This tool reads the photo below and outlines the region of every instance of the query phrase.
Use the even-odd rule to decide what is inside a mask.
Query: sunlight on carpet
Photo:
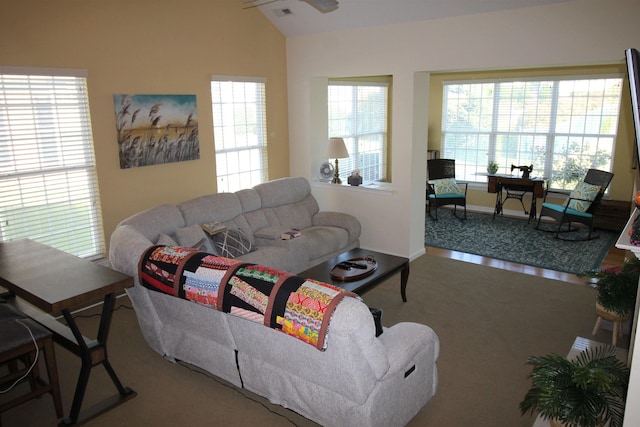
[[[547,269],[575,274],[585,273],[599,269],[601,263],[618,238],[619,233],[601,230],[594,231],[599,238],[587,241],[565,241],[554,238],[554,234],[535,229],[535,220],[528,223],[526,219],[519,219],[499,216],[493,219],[493,215],[468,212],[466,221],[462,221],[454,217],[450,211],[444,209],[439,215],[439,220],[435,221],[426,216],[425,227],[425,245],[483,256]],[[541,227],[547,226],[551,224],[542,224]]]

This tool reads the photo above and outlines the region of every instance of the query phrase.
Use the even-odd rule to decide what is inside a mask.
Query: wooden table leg
[[[401,270],[401,294],[403,302],[407,302],[406,292],[406,288],[408,280],[409,274],[409,265],[411,265],[407,262],[405,267]]]
[[[86,421],[136,396],[136,392],[122,385],[108,359],[107,354],[106,344],[110,327],[115,298],[115,294],[109,294],[105,296],[97,337],[95,341],[86,342],[80,331],[78,326],[68,309],[62,311],[64,317],[77,342],[77,347],[74,352],[80,357],[82,363],[75,390],[71,411],[68,417],[63,419],[60,425],[70,425],[78,423],[80,415],[80,411],[86,390],[91,370],[95,365],[102,364],[109,376],[118,391],[117,395],[97,406],[94,411],[84,414],[82,422]]]

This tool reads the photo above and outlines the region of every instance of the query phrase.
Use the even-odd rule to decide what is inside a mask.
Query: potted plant
[[[621,318],[627,318],[634,312],[638,285],[638,281],[640,277],[640,260],[636,258],[630,260],[626,260],[621,267],[608,268],[596,273],[586,276],[598,279],[595,285],[597,292],[597,298],[596,303],[609,312],[614,313]]]
[[[519,406],[522,414],[538,411],[543,418],[550,420],[552,426],[599,427],[606,425],[613,427],[622,426],[629,375],[629,370],[623,362],[617,359],[614,346],[600,346],[582,351],[573,361],[555,354],[538,357],[530,357],[526,363],[534,367],[528,377],[531,381],[532,385]]]
[[[499,167],[498,163],[497,162],[492,160],[492,161],[489,162],[487,168],[487,172],[491,175],[493,175],[498,171]]]

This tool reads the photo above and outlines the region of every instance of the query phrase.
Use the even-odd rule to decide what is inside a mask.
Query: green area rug
[[[554,238],[554,234],[535,229],[536,221],[528,223],[526,219],[520,219],[498,216],[494,220],[492,215],[468,212],[466,221],[453,217],[451,210],[439,210],[439,220],[434,221],[426,214],[425,231],[425,245],[483,256],[552,270],[578,274],[599,270],[602,261],[619,237],[619,233],[601,230],[594,231],[600,238],[587,241],[565,241]],[[543,222],[540,228],[553,226]],[[567,236],[583,232],[583,231],[567,233]]]

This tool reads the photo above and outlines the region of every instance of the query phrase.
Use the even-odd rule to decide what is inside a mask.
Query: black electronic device
[[[632,48],[625,50],[625,54],[629,84],[633,119],[634,123],[636,140],[636,165],[640,162],[640,81],[640,53],[635,49]],[[636,166],[639,170],[640,172],[640,167]]]

